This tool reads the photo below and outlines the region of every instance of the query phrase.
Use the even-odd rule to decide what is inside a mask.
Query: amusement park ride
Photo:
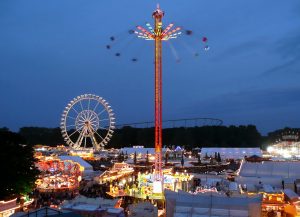
[[[62,115],[61,122],[61,131],[65,141],[72,149],[81,150],[91,147],[96,151],[101,150],[108,142],[112,136],[115,126],[115,119],[111,108],[103,98],[92,94],[85,94],[75,98],[69,102]],[[162,22],[164,15],[158,4],[156,10],[152,13],[152,17],[154,20],[154,28],[148,23],[146,23],[146,29],[138,25],[136,30],[130,30],[128,34],[135,34],[139,38],[151,41],[154,41],[155,87],[154,97],[155,99],[155,120],[154,124],[155,134],[155,164],[154,171],[151,182],[153,183],[152,188],[152,193],[160,196],[163,192],[164,186],[164,176],[162,168],[162,42],[174,39],[183,34],[190,36],[194,33],[190,30],[185,30],[181,33],[182,27],[176,27],[175,29],[173,22],[164,28]],[[202,37],[201,42],[207,44],[207,37]],[[113,36],[109,39],[114,42],[117,38]],[[119,52],[114,55],[120,58],[121,54]],[[113,45],[107,45],[106,48],[111,49]],[[207,51],[209,48],[206,44],[204,48]],[[133,58],[132,61],[136,62],[138,58]],[[194,52],[194,56],[198,56],[198,53]]]
[[[137,36],[146,40],[154,40],[155,44],[155,165],[153,187],[153,193],[162,193],[163,189],[162,159],[162,41],[172,39],[177,37],[180,33],[180,26],[172,30],[173,24],[169,24],[164,30],[162,27],[162,20],[164,13],[158,5],[156,10],[153,12],[152,16],[154,20],[154,30],[149,24],[148,27],[149,31],[140,26],[136,26],[139,31],[134,31]]]
[[[163,12],[160,8],[158,4],[156,10],[152,14],[154,21],[154,28],[148,23],[146,23],[148,30],[140,26],[137,26],[137,30],[133,32],[140,38],[147,40],[154,40],[154,53],[155,75],[155,113],[155,165],[153,185],[153,194],[162,194],[164,187],[164,180],[162,168],[162,41],[166,41],[177,38],[177,36],[182,35],[180,26],[175,28],[173,23],[169,24],[166,28],[163,28],[162,19],[164,15],[164,10]],[[203,37],[202,41],[207,41],[207,37]]]
[[[157,35],[155,28],[160,29],[160,40],[165,43],[159,44],[164,48],[165,52],[165,58],[167,58],[169,52],[174,58],[177,63],[181,63],[185,56],[189,57],[199,58],[201,49],[202,50],[206,51],[210,50],[210,46],[208,44],[208,38],[199,31],[190,29],[182,26],[175,28],[173,22],[164,28],[161,22],[161,26],[153,27],[150,23],[146,22],[145,24],[145,28],[141,26],[137,26],[136,30],[132,29],[118,33],[117,35],[112,35],[109,39],[109,43],[105,45],[107,51],[113,54],[116,58],[125,59],[129,56],[130,58],[129,60],[134,63],[138,63],[139,61],[144,62],[142,58],[145,57],[151,60],[147,54],[149,50],[142,52],[151,47],[146,44],[138,44],[135,46],[130,46],[136,37],[150,41],[155,41],[156,33]],[[177,41],[170,40],[178,37],[179,35],[181,39]],[[164,44],[168,46],[163,46]],[[143,55],[140,54],[143,52]]]
[[[65,141],[70,147],[76,150],[85,149],[92,146],[95,151],[98,151],[104,147],[108,142],[112,136],[114,128],[115,120],[113,111],[107,101],[101,97],[91,94],[85,94],[77,97],[70,101],[66,107],[62,115],[61,122],[61,131]]]

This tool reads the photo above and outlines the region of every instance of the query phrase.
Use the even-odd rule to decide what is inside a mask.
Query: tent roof
[[[154,154],[155,152],[155,148],[135,148],[129,147],[125,147],[120,150],[120,151],[124,153],[128,152],[126,153],[129,154],[134,154],[136,152],[138,154],[147,154],[147,150],[148,152],[148,154]],[[165,152],[168,150],[166,148],[162,148],[162,151]]]
[[[56,209],[48,207],[42,207],[42,208],[29,212],[18,212],[12,215],[14,217],[43,217],[47,215],[47,216],[51,216],[56,217],[56,216],[67,217],[78,217],[82,216],[69,211],[63,211]]]
[[[251,156],[255,155],[259,157],[262,156],[262,152],[260,148],[224,148],[214,147],[212,148],[202,148],[201,151],[201,157],[203,158],[206,154],[209,155],[213,155],[216,153],[220,153],[221,157],[225,157],[229,158],[238,159],[244,158],[244,156]]]
[[[228,197],[225,195],[207,193],[209,194],[199,194],[195,195],[184,192],[173,192],[169,190],[165,190],[165,195],[166,201],[170,200],[175,200],[175,206],[182,206],[197,207],[224,208],[228,209],[232,208],[237,209],[248,209],[248,205],[251,203],[260,203],[261,201],[261,196],[251,197],[244,196]]]
[[[59,159],[64,160],[69,160],[79,163],[83,168],[84,166],[85,170],[92,170],[93,168],[90,164],[81,158],[82,157],[77,156],[61,155],[63,156],[58,156]]]
[[[244,161],[241,165],[239,175],[245,177],[278,177],[283,179],[286,178],[300,178],[300,162],[296,161],[268,161],[257,163],[253,163]]]

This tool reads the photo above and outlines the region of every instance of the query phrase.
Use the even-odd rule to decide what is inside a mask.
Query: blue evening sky
[[[153,86],[154,81],[153,64],[153,42],[130,38],[128,31],[137,25],[143,25],[148,21],[152,23],[151,15],[156,6],[157,0],[87,0],[0,0],[0,127],[5,126],[15,131],[24,126],[58,127],[63,109],[72,98],[85,93],[94,93],[108,100],[115,112],[118,124],[153,120]],[[163,119],[203,117],[211,117],[223,119],[225,125],[255,124],[262,133],[287,126],[300,128],[300,0],[275,1],[271,0],[191,0],[187,1],[177,0],[160,0],[160,4],[165,13],[164,24],[173,23],[195,31],[191,38],[184,36],[175,40],[171,43],[182,60],[177,64],[169,44],[164,45],[163,76]],[[194,57],[191,50],[201,48],[201,39],[204,35],[208,37],[209,51],[199,50],[199,57]],[[118,39],[112,47],[120,50],[108,50],[104,47],[110,43],[109,36],[114,36]],[[133,57],[139,57],[137,62],[129,61]],[[114,52],[121,52],[121,57],[114,56]]]

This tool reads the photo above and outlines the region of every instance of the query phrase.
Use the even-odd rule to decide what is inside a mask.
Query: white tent
[[[267,177],[288,178],[300,178],[300,162],[298,161],[284,161],[286,162],[278,161],[267,161],[258,163],[254,163],[243,161],[241,166],[240,168],[239,175],[245,177]]]
[[[264,184],[268,184],[275,187],[282,188],[282,181],[289,183],[294,183],[295,179],[300,179],[300,161],[267,161],[258,163],[254,163],[243,161],[239,170],[238,175],[234,180],[240,184],[252,184],[256,185],[260,183]]]
[[[167,217],[192,216],[192,217],[201,216],[205,216],[209,217],[216,216],[222,216],[259,217],[261,212],[261,196],[251,197],[242,196],[232,197],[228,197],[225,195],[217,194],[219,193],[199,194],[195,195],[180,191],[179,193],[167,190],[165,192]]]
[[[140,217],[138,216],[149,217],[157,217],[158,215],[158,208],[154,206],[154,205],[149,202],[139,202],[141,203],[133,204],[129,205],[129,216],[131,217],[135,216]]]
[[[125,147],[120,150],[120,152],[127,153],[129,155],[134,154],[136,151],[136,154],[140,154],[144,155],[147,154],[147,150],[148,152],[148,154],[154,155],[155,153],[155,148],[146,148],[138,146],[139,147]],[[162,148],[162,152],[165,153],[167,149],[166,148]]]
[[[91,216],[89,215],[95,216],[103,216],[99,213],[103,213],[104,210],[105,212],[104,216],[111,216],[115,217],[120,216],[124,216],[123,209],[121,208],[114,208],[117,203],[119,199],[117,198],[113,200],[105,199],[100,197],[96,198],[88,198],[84,196],[80,195],[78,196],[72,200],[68,200],[64,201],[62,205],[60,206],[62,210],[69,210],[83,214],[84,217],[86,215]]]
[[[65,161],[63,160],[68,160],[79,163],[80,165],[83,169],[83,175],[87,175],[93,173],[93,168],[88,162],[84,161],[81,157],[77,156],[71,156],[66,155],[62,156],[58,156],[59,159]]]
[[[223,159],[242,159],[246,156],[250,157],[251,156],[256,155],[260,157],[262,156],[262,152],[260,148],[220,148],[217,147],[213,148],[202,148],[201,151],[201,159],[203,159],[207,154],[208,158],[210,156],[214,157],[215,155],[215,153],[220,153],[220,157]]]

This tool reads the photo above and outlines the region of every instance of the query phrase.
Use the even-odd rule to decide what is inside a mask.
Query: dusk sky
[[[147,22],[153,23],[151,15],[158,1],[142,0],[110,0],[106,1],[92,0],[0,0],[0,127],[7,127],[14,131],[25,126],[58,127],[63,110],[70,100],[81,94],[91,93],[104,97],[111,105],[115,112],[117,124],[136,122],[152,121],[154,116],[154,84],[153,41],[143,41],[129,34],[128,31],[138,25],[143,25]],[[187,29],[193,30],[193,36],[189,39],[186,35],[171,42],[182,61],[177,63],[167,43],[163,51],[163,119],[209,117],[222,119],[225,125],[233,125],[254,124],[262,134],[284,127],[300,127],[300,0],[277,1],[271,0],[229,0],[225,1],[219,0],[166,0],[158,2],[165,13],[163,21],[164,26],[172,22]],[[203,51],[201,41],[202,36],[207,36],[210,51]],[[116,41],[111,50],[106,49],[106,45],[110,43],[110,36],[116,37]],[[199,56],[195,57],[190,50],[199,48]],[[138,62],[129,61],[134,56],[138,56]],[[120,58],[113,55],[116,51],[121,53]]]

